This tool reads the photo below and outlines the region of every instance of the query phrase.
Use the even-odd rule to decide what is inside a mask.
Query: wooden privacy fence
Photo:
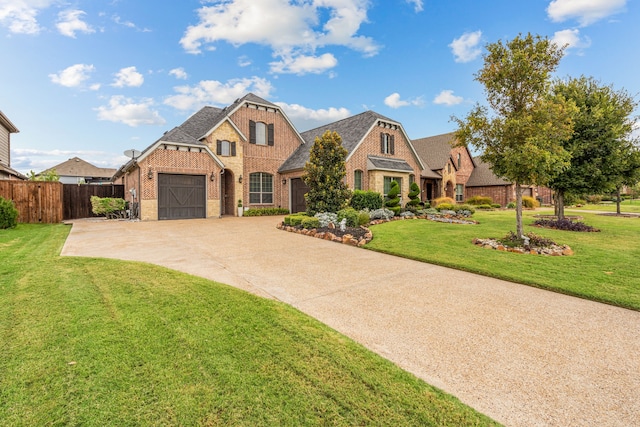
[[[25,223],[57,223],[63,221],[63,185],[59,182],[23,181],[0,180],[0,196],[13,201],[19,213],[18,222]]]
[[[92,208],[90,200],[91,196],[118,198],[124,198],[124,185],[107,184],[99,185],[79,184],[64,184],[64,210],[63,214],[65,220],[83,218],[88,218],[94,216],[92,212]]]
[[[13,201],[19,213],[18,222],[23,223],[58,223],[65,220],[94,217],[90,200],[91,196],[105,197],[124,198],[124,186],[111,184],[102,185],[74,184],[63,184],[59,182],[25,181],[0,180],[0,196]]]

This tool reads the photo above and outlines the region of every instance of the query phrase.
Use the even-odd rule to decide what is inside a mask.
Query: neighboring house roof
[[[510,185],[511,183],[508,181],[495,175],[488,164],[482,161],[480,157],[473,158],[476,166],[471,174],[469,179],[466,184],[466,187],[498,186]]]
[[[4,127],[10,132],[8,133],[18,133],[19,131],[17,127],[12,123],[4,113],[0,110],[0,124]]]
[[[13,176],[21,180],[26,180],[29,178],[17,171],[9,167],[2,164],[0,164],[0,176],[4,175]]]
[[[60,176],[81,177],[108,178],[110,179],[116,171],[116,169],[108,168],[100,168],[77,157],[75,157],[39,173],[38,175],[42,175],[53,170]]]
[[[320,137],[327,131],[337,132],[341,136],[343,146],[347,151],[347,161],[378,121],[382,121],[399,126],[398,127],[404,134],[404,130],[401,125],[393,120],[379,114],[373,111],[367,111],[357,115],[313,129],[303,132],[301,135],[306,143],[298,148],[283,164],[279,170],[281,172],[302,169],[309,158],[311,149],[315,141],[316,137]],[[422,162],[415,150],[411,147],[420,165],[424,167]],[[405,132],[405,137],[409,144],[412,144]]]
[[[451,160],[454,167],[457,168],[457,163],[452,157],[452,149],[455,147],[451,144],[456,141],[455,133],[451,132],[449,133],[413,140],[412,143],[420,156],[424,160],[435,170],[441,170],[445,168],[448,161]],[[473,159],[467,147],[468,156],[473,160]]]

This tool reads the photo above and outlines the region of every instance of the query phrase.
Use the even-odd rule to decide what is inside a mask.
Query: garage
[[[293,213],[306,211],[306,204],[304,196],[309,190],[308,186],[303,182],[301,178],[294,178],[290,180],[291,184],[291,212]]]
[[[206,218],[206,176],[200,175],[158,174],[158,217],[160,220],[171,219],[181,219]]]

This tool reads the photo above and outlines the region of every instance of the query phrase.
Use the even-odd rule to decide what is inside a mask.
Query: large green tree
[[[313,215],[319,212],[331,212],[335,213],[347,206],[351,193],[344,181],[346,174],[346,167],[345,163],[347,152],[343,146],[341,138],[336,132],[326,131],[321,138],[317,136],[311,149],[310,157],[304,168],[305,174],[301,177],[310,190],[305,195],[308,214]]]
[[[548,186],[554,190],[556,216],[560,219],[564,219],[564,194],[600,194],[604,192],[612,192],[629,183],[633,183],[633,179],[639,166],[631,138],[634,122],[632,115],[637,105],[633,97],[623,90],[616,90],[611,86],[602,85],[594,79],[583,76],[556,82],[553,89],[554,93],[574,103],[577,109],[573,117],[573,132],[571,137],[563,142],[563,148],[571,154],[570,166],[549,182]]]
[[[571,117],[576,107],[550,92],[551,78],[563,55],[563,48],[545,38],[529,34],[525,36],[520,35],[505,44],[501,41],[487,45],[484,57],[484,65],[474,78],[483,85],[490,111],[487,107],[477,104],[464,119],[452,118],[459,125],[456,134],[460,145],[470,145],[482,152],[481,159],[490,165],[493,172],[515,184],[516,194],[516,232],[519,237],[524,235],[522,220],[522,197],[523,185],[544,185],[567,167],[570,155],[560,143],[570,137],[572,129]]]

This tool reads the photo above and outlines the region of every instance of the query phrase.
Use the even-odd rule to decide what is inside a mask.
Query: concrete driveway
[[[502,423],[513,426],[640,426],[640,313],[498,280],[277,230],[275,226],[281,217],[257,217],[149,222],[106,221],[86,220],[75,222],[62,252],[64,256],[104,257],[149,262],[231,285],[265,297],[285,302],[316,318],[428,382],[456,396],[462,401]]]

